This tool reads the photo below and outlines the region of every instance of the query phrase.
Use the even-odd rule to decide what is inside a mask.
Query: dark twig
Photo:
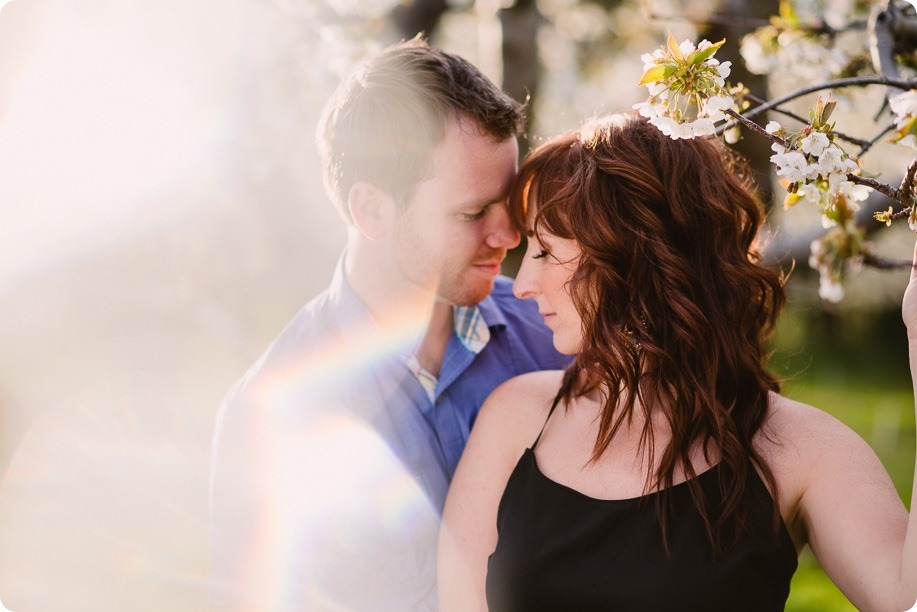
[[[911,261],[889,259],[873,254],[862,254],[862,261],[863,265],[882,270],[889,270],[910,269],[914,266]]]
[[[836,131],[832,132],[840,139],[860,147],[855,157],[859,158],[864,154],[882,138],[886,134],[894,128],[895,124],[891,124],[885,128],[876,136],[869,140],[865,140],[850,136],[844,133]],[[773,112],[789,117],[803,124],[809,123],[807,119],[791,111],[780,108],[772,108]],[[746,94],[745,98],[757,104],[766,104],[765,100],[751,94]]]
[[[911,200],[914,186],[915,173],[917,175],[917,159],[914,159],[909,165],[905,174],[898,188],[898,193],[902,195],[907,195],[908,199]]]
[[[836,131],[832,132],[840,139],[860,147],[865,147],[871,144],[864,140]],[[807,119],[791,111],[779,108],[773,108],[773,112],[778,113],[791,118],[803,124],[809,124]],[[745,98],[757,104],[763,104],[767,101],[750,94],[746,94]]]
[[[774,134],[769,133],[759,125],[748,118],[747,115],[740,114],[732,110],[726,110],[725,113],[747,128],[768,139],[780,145],[786,149],[790,149],[790,143]],[[735,123],[731,123],[721,127],[717,130],[717,134],[720,134],[727,129],[735,125]]]
[[[835,131],[831,132],[840,139],[853,145],[861,147],[861,152],[865,146],[868,151],[868,147],[872,145],[867,141],[851,136],[841,132]],[[863,153],[859,153],[858,156],[862,154]]]
[[[847,179],[852,182],[861,185],[867,186],[893,200],[901,204],[908,204],[909,201],[900,199],[898,190],[897,190],[883,183],[881,183],[873,179],[852,174],[848,174]]]
[[[863,155],[870,149],[883,137],[889,132],[895,128],[895,124],[893,123],[888,125],[875,136],[864,144],[858,152],[855,157],[859,158]]]
[[[649,19],[657,21],[669,22],[690,23],[694,25],[717,25],[729,27],[745,30],[752,30],[769,25],[769,20],[718,14],[705,15],[704,17],[692,17],[688,15],[682,15],[676,14],[664,15],[656,13],[650,10],[647,15]]]
[[[751,31],[763,27],[771,25],[770,20],[719,14],[707,15],[703,17],[692,17],[688,15],[678,14],[663,15],[650,10],[646,13],[650,20],[686,23],[697,25],[718,25]],[[818,34],[823,34],[833,38],[838,34],[846,31],[864,29],[868,26],[867,21],[855,21],[838,28],[834,28],[824,22],[814,23],[803,27],[802,29]]]
[[[891,78],[879,75],[869,75],[830,80],[803,88],[797,90],[742,113],[745,117],[750,119],[789,101],[818,91],[855,86],[861,86],[873,84],[891,86],[906,90],[917,89],[917,79],[911,79]]]
[[[910,203],[909,198],[904,200],[899,191],[889,186],[879,182],[873,179],[852,174],[848,174],[847,178],[852,182],[869,187],[895,201],[905,205]],[[731,110],[728,110],[724,112],[746,127],[764,137],[769,139],[787,149],[791,148],[789,143],[785,140],[774,134],[770,134],[763,128],[749,119],[746,115],[742,115]]]
[[[791,111],[779,108],[773,108],[774,112],[794,119],[804,124],[808,123],[807,119]],[[749,93],[746,93],[744,97],[758,105],[762,105],[768,102],[764,99]]]

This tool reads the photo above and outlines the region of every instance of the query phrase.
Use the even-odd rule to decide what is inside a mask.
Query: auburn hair
[[[516,225],[523,229],[528,209],[535,206],[534,238],[541,232],[576,241],[582,252],[568,288],[583,322],[583,347],[565,374],[559,393],[569,407],[572,399],[598,389],[604,400],[593,457],[596,461],[610,445],[620,427],[640,410],[645,417],[640,444],[648,450],[650,466],[660,452],[659,468],[647,474],[646,489],[658,489],[657,505],[664,541],[672,511],[670,494],[677,468],[682,468],[714,549],[722,548],[724,529],[732,526],[737,539],[747,515],[747,492],[756,466],[776,500],[777,490],[773,474],[752,443],[768,412],[768,392],[780,390],[779,380],[767,370],[768,342],[785,301],[784,276],[761,265],[755,239],[764,219],[764,208],[752,189],[745,163],[716,139],[672,140],[639,116],[627,114],[595,119],[582,129],[552,138],[534,149],[523,164],[509,198],[510,211]],[[718,473],[722,504],[708,509],[689,454],[698,444],[708,459],[719,457]],[[673,435],[663,448],[656,449],[650,415],[663,414]],[[779,504],[775,504],[774,529],[779,525]]]

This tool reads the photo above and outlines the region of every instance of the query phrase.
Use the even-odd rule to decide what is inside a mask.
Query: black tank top
[[[491,612],[647,610],[651,611],[783,611],[798,560],[793,543],[782,520],[775,537],[773,526],[774,500],[754,469],[748,492],[750,499],[747,525],[736,545],[714,555],[704,525],[685,482],[670,488],[676,516],[668,524],[669,556],[665,552],[652,493],[642,498],[598,500],[549,479],[539,470],[534,453],[540,434],[531,447],[525,450],[509,479],[497,512],[498,543],[489,559],[486,586],[487,601]],[[715,466],[696,477],[711,508],[721,500]]]

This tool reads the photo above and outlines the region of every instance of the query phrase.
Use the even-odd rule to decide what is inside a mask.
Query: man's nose
[[[489,232],[485,240],[486,244],[490,247],[495,249],[500,248],[510,249],[515,247],[521,242],[521,236],[518,230],[514,226],[510,218],[508,209],[505,204],[498,205],[492,216],[492,225],[488,228]]]

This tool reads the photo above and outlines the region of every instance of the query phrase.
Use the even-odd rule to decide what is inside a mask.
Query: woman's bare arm
[[[439,600],[441,612],[486,610],[485,583],[488,556],[494,551],[497,539],[497,509],[508,479],[525,448],[533,442],[547,413],[547,407],[560,383],[560,372],[536,372],[511,379],[496,389],[484,403],[456,471],[446,501],[439,541],[438,570]]]

